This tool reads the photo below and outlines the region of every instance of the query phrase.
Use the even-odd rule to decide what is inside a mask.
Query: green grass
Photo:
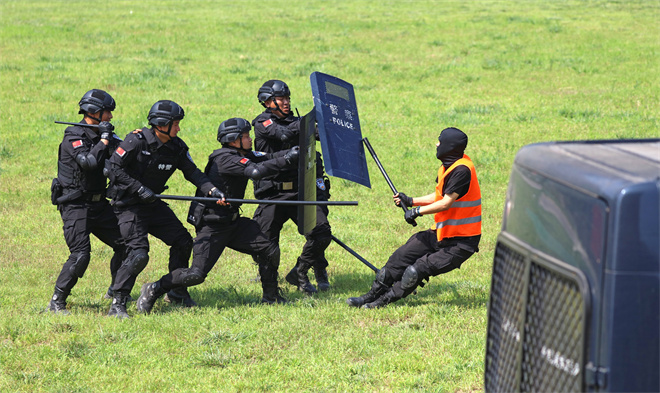
[[[491,264],[514,153],[525,144],[554,140],[641,138],[659,137],[660,5],[651,1],[548,0],[506,1],[296,1],[280,3],[249,1],[119,1],[105,2],[4,0],[0,10],[0,391],[159,391],[462,392],[481,391]],[[344,299],[367,291],[374,274],[334,243],[328,250],[332,291],[308,299],[281,282],[293,304],[273,307],[259,306],[260,286],[250,281],[257,273],[249,257],[227,250],[204,284],[190,290],[201,307],[187,310],[158,302],[151,316],[135,315],[135,304],[128,306],[133,318],[123,322],[105,316],[110,303],[101,298],[109,282],[109,249],[95,239],[90,267],[69,298],[71,317],[42,314],[67,253],[59,216],[49,201],[50,181],[56,173],[57,148],[64,129],[52,121],[78,121],[77,101],[90,88],[104,88],[118,100],[113,122],[121,135],[146,124],[146,112],[158,99],[173,99],[187,110],[181,133],[200,167],[217,144],[215,136],[219,122],[231,117],[254,118],[261,110],[255,94],[265,79],[285,79],[293,93],[293,105],[305,114],[312,106],[309,75],[318,70],[350,81],[355,87],[363,135],[368,137],[397,188],[411,196],[431,193],[438,165],[434,144],[442,127],[458,126],[470,136],[468,152],[476,164],[484,198],[484,233],[480,251],[459,270],[433,279],[419,293],[382,310],[354,310],[344,304]],[[332,182],[333,200],[359,200],[359,207],[333,207],[330,218],[335,235],[378,267],[416,230],[406,224],[375,164],[370,159],[371,190],[336,178]],[[132,293],[135,298],[142,283],[157,279],[166,272],[167,248],[154,239],[149,264]],[[282,234],[282,272],[292,267],[304,241],[289,223]],[[193,187],[178,174],[169,182],[171,194],[193,194]],[[179,217],[185,217],[186,203],[170,203]],[[420,228],[431,225],[432,217],[419,218]],[[255,206],[245,206],[244,214],[251,217]]]

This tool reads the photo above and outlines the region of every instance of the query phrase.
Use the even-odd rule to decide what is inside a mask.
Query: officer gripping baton
[[[361,140],[362,141],[370,153],[384,177],[394,195],[398,194],[398,192],[390,179],[381,163],[376,154],[373,148],[366,137]],[[408,210],[409,207],[402,201],[400,201],[400,205],[404,212]],[[411,225],[414,227],[418,224],[413,220]]]
[[[228,203],[259,204],[284,205],[323,205],[327,206],[331,205],[336,206],[358,206],[358,201],[309,201],[287,200],[263,200],[245,199],[225,198],[224,201]],[[163,199],[204,202],[217,202],[220,198],[170,195],[155,194],[155,197]]]

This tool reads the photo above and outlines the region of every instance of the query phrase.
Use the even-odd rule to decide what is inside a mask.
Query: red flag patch
[[[243,158],[239,161],[240,163],[245,165],[248,161],[249,163],[249,159],[247,158]]]
[[[83,144],[82,140],[76,140],[78,141],[73,141],[72,144],[73,148],[75,149],[82,146]]]
[[[273,123],[272,119],[269,119],[265,121],[261,124],[265,127],[268,127],[269,126]]]
[[[124,156],[126,152],[123,148],[119,147],[118,147],[115,152],[121,157],[123,158],[123,156]]]

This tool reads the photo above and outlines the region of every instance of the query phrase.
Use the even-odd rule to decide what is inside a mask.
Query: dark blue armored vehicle
[[[648,140],[629,140],[539,143],[523,147],[516,156],[508,188],[501,232],[498,236],[493,265],[485,363],[485,391],[493,392],[659,392],[660,386],[660,139]]]

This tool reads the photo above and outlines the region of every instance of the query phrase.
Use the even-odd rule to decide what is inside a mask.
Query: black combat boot
[[[119,293],[115,292],[113,295],[112,303],[107,316],[112,316],[116,317],[120,319],[128,319],[129,317],[126,308],[127,296],[123,296]]]
[[[180,287],[169,291],[165,296],[164,301],[173,304],[181,305],[188,308],[197,306],[197,304],[191,297],[186,287]]]
[[[112,299],[113,297],[113,295],[112,284],[108,289],[105,295],[104,294],[104,299]],[[134,300],[129,294],[127,297],[127,303],[130,302],[134,301]]]
[[[329,283],[328,276],[326,268],[324,268],[314,267],[313,269],[317,284],[318,288],[318,290],[322,291],[326,291],[330,289],[330,285]]]
[[[392,289],[389,289],[387,292],[372,302],[364,304],[361,308],[369,309],[380,308],[385,306],[397,300]]]
[[[296,287],[298,287],[299,284],[298,279],[298,274],[297,270],[299,265],[298,261],[296,264],[289,272],[285,277],[285,280],[290,284]]]
[[[389,288],[389,286],[387,286],[376,279],[373,283],[371,289],[366,293],[359,297],[351,297],[346,300],[347,304],[354,307],[361,307],[366,304],[374,301],[384,294]]]
[[[137,301],[137,311],[143,313],[150,313],[157,299],[164,295],[167,292],[161,288],[159,281],[152,283],[146,283],[142,286],[140,295]]]
[[[318,292],[316,288],[310,283],[308,276],[308,272],[311,267],[312,266],[298,259],[297,269],[298,285],[298,289],[308,295],[314,294]]]
[[[48,311],[58,314],[69,315],[70,313],[66,308],[66,299],[69,294],[56,287],[55,287],[53,295],[49,304]]]
[[[269,283],[265,284],[262,284],[263,290],[263,295],[260,303],[273,304],[284,304],[288,303],[287,299],[281,295],[281,289],[277,287],[277,283]]]

